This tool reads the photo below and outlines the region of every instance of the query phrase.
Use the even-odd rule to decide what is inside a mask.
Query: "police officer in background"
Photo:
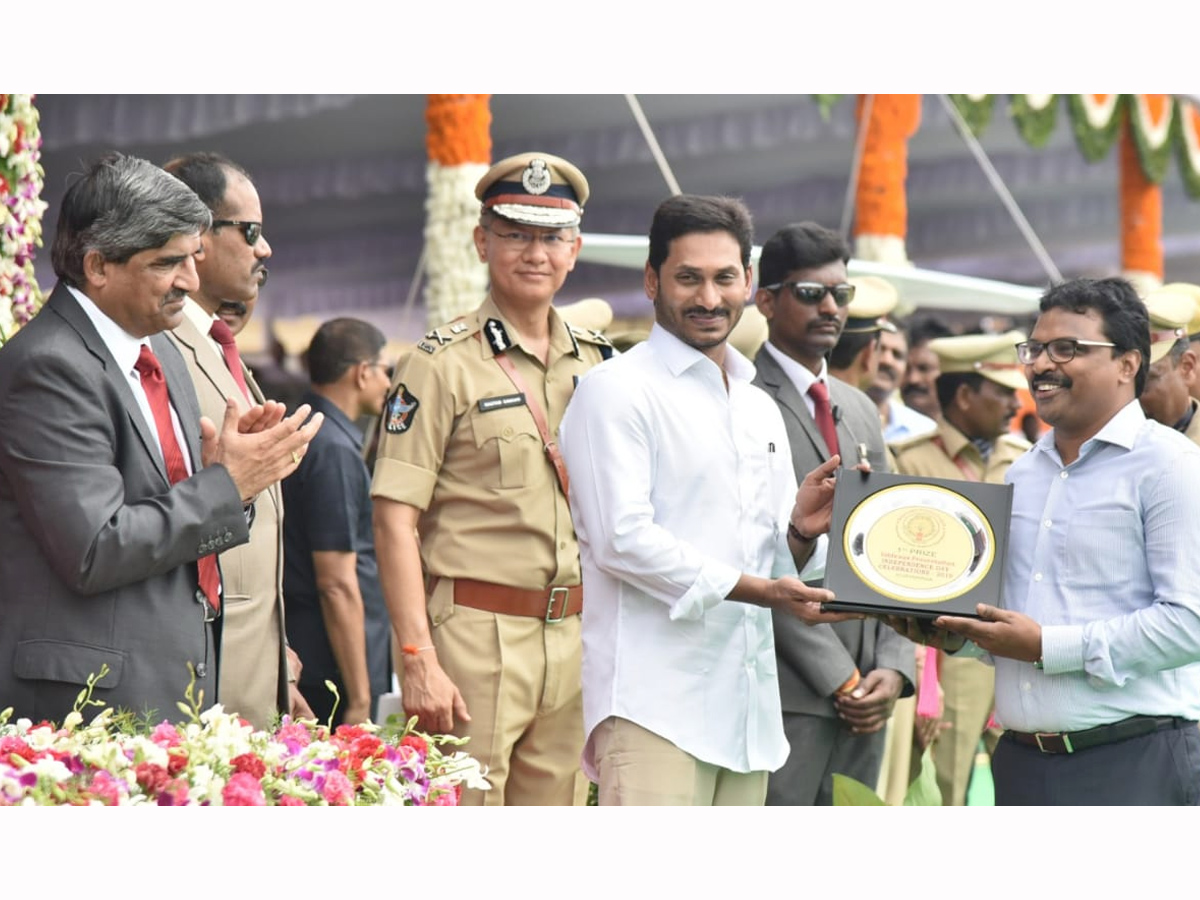
[[[1189,323],[1196,312],[1193,302],[1188,296],[1173,290],[1157,290],[1145,297],[1151,332],[1150,365],[1145,386],[1139,400],[1146,416],[1182,433],[1194,442],[1200,444],[1200,416],[1196,415],[1200,403],[1191,392],[1200,379],[1196,345],[1188,340]]]
[[[570,804],[584,801],[586,782],[579,774],[583,742],[580,670],[582,589],[578,549],[567,499],[567,478],[555,438],[578,377],[612,353],[611,345],[598,334],[568,325],[550,305],[575,264],[580,247],[579,224],[589,191],[585,176],[569,161],[533,151],[495,163],[475,187],[483,208],[473,237],[480,258],[489,268],[490,292],[483,305],[473,313],[431,331],[401,363],[387,401],[372,488],[376,543],[385,598],[401,647],[402,696],[407,714],[419,716],[423,729],[471,738],[467,750],[486,768],[492,791],[466,791],[464,804]]]
[[[936,338],[927,345],[937,356],[940,372],[935,386],[942,413],[935,431],[890,444],[899,474],[1002,484],[1007,467],[1031,446],[1022,438],[1007,432],[1007,424],[1020,406],[1015,391],[1027,385],[1014,346],[1025,338],[1019,331],[998,335],[972,335]],[[943,656],[939,662],[945,705],[943,720],[951,725],[933,744],[933,757],[944,805],[964,805],[976,751],[994,706],[994,670],[977,659]]]

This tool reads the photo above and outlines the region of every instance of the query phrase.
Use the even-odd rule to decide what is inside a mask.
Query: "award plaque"
[[[841,470],[837,475],[824,585],[837,597],[825,609],[928,618],[945,614],[976,617],[976,603],[999,605],[1007,544],[1012,488],[1007,485]]]

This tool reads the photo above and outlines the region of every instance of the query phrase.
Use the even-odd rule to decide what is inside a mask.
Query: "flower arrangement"
[[[42,245],[41,217],[47,206],[40,198],[45,175],[39,161],[42,142],[38,125],[38,114],[30,94],[0,94],[0,346],[4,343],[18,327],[28,321],[40,307],[44,297],[37,284],[33,264],[35,248]]]
[[[250,724],[216,705],[202,711],[189,688],[187,704],[179,704],[189,720],[179,724],[140,725],[128,714],[105,708],[85,726],[82,709],[99,702],[91,700],[91,688],[103,674],[95,676],[61,726],[21,719],[11,723],[12,709],[0,712],[0,805],[246,805],[250,806],[457,805],[463,786],[488,789],[477,761],[462,751],[443,752],[442,746],[464,744],[464,738],[424,735],[415,730],[416,717],[399,726],[343,725],[333,730],[316,722],[283,718],[274,732],[255,731]]]

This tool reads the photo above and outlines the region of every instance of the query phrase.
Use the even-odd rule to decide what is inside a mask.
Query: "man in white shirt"
[[[750,213],[739,200],[684,195],[665,200],[654,214],[644,286],[655,307],[656,323],[647,341],[584,375],[561,426],[560,441],[571,480],[570,499],[581,550],[584,591],[583,633],[584,772],[599,784],[600,804],[711,805],[763,803],[769,774],[787,759],[774,654],[771,609],[787,609],[810,624],[845,618],[821,612],[819,604],[833,595],[797,579],[798,563],[812,576],[823,559],[823,545],[814,557],[813,535],[826,531],[836,456],[797,487],[783,419],[771,398],[751,384],[754,366],[726,342],[751,294]]]

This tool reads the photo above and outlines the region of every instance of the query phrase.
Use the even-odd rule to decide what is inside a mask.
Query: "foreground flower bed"
[[[78,708],[60,726],[21,719],[11,722],[11,709],[0,713],[0,805],[457,805],[463,786],[488,788],[477,761],[463,751],[443,752],[442,747],[462,745],[458,737],[425,735],[414,731],[415,717],[401,728],[373,725],[328,727],[313,722],[284,719],[274,732],[259,731],[218,705],[202,712],[192,710],[190,722],[139,727],[130,717],[105,708],[87,724]]]

